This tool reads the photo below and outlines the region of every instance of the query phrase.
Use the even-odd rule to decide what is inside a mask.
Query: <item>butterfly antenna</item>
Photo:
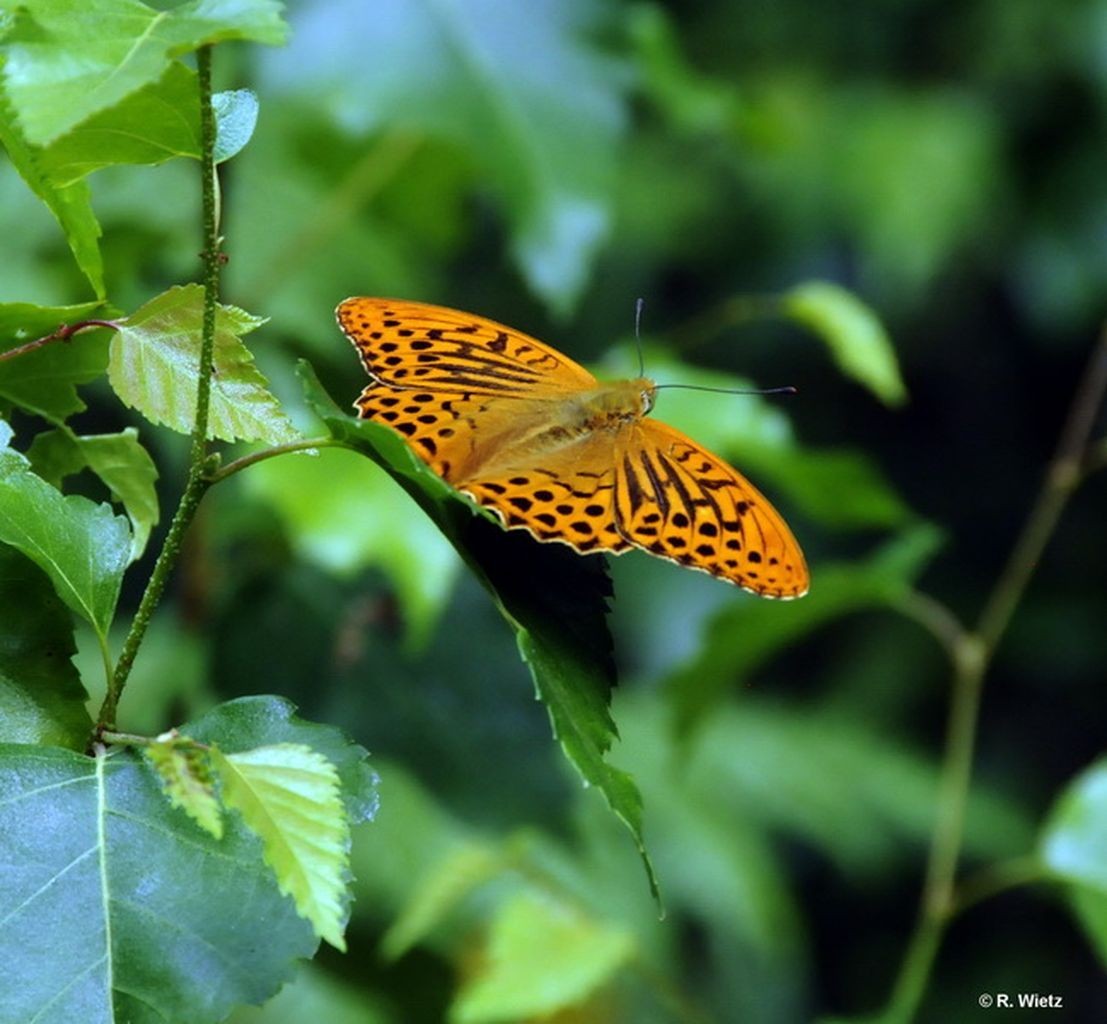
[[[655,385],[655,390],[667,388],[678,388],[690,390],[737,395],[757,395],[761,396],[777,394],[798,394],[798,389],[792,385],[763,389],[738,389],[671,383]]]
[[[635,332],[636,344],[639,362],[639,377],[644,377],[644,358],[640,334],[640,326],[641,318],[644,306],[644,299],[640,297],[636,299],[635,310]]]

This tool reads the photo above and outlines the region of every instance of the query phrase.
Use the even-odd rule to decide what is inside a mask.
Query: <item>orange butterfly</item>
[[[806,594],[810,580],[801,550],[781,516],[743,476],[674,428],[646,417],[653,405],[657,385],[645,378],[604,383],[565,356],[537,340],[485,318],[439,306],[401,300],[354,297],[339,304],[336,313],[339,325],[355,346],[372,381],[355,402],[361,417],[387,424],[403,435],[421,458],[448,483],[494,513],[508,529],[525,529],[540,541],[565,543],[579,552],[621,553],[633,547],[711,574],[761,596],[788,599]]]

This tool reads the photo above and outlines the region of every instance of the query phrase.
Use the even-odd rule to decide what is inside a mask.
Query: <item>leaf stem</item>
[[[209,485],[219,482],[238,472],[264,460],[280,455],[329,447],[350,447],[346,443],[338,439],[327,437],[313,438],[274,446],[243,456],[209,473],[206,478]]]
[[[108,686],[97,720],[98,732],[114,726],[120,697],[153,614],[181,552],[183,538],[209,485],[205,470],[217,299],[221,263],[214,156],[215,129],[211,82],[211,45],[201,47],[197,52],[201,131],[201,165],[204,245],[202,254],[205,292],[195,420],[186,485],[140,602]]]
[[[916,1015],[946,924],[958,910],[1001,889],[1028,882],[1041,874],[1030,870],[1029,860],[989,885],[969,879],[958,898],[954,886],[962,844],[983,682],[989,663],[1076,487],[1086,475],[1102,442],[1090,443],[1090,436],[1107,388],[1107,328],[1105,324],[1075,394],[1056,450],[1035,503],[982,612],[975,631],[953,638],[951,699],[935,827],[931,842],[919,918],[882,1021],[907,1022]],[[938,631],[947,632],[946,627],[933,620]]]

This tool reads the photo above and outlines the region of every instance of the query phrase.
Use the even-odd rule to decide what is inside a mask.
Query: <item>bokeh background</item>
[[[157,730],[237,693],[279,692],[369,746],[381,778],[381,812],[358,836],[350,954],[324,955],[271,1006],[234,1019],[418,1022],[490,1019],[477,978],[500,955],[533,994],[556,922],[573,922],[560,977],[576,995],[558,1021],[786,1021],[871,1013],[885,1004],[916,915],[948,706],[949,666],[935,639],[891,600],[881,582],[912,583],[972,625],[1036,496],[1074,390],[1107,312],[1107,2],[1099,0],[893,0],[884,4],[718,0],[672,5],[591,0],[444,0],[434,3],[291,2],[288,48],[219,47],[220,86],[256,89],[262,110],[255,139],[224,171],[225,300],[271,319],[249,339],[275,389],[304,426],[293,360],[306,356],[339,402],[353,401],[364,378],[330,311],[347,294],[395,295],[465,308],[513,325],[608,373],[634,372],[633,303],[643,296],[646,371],[666,381],[797,386],[792,399],[664,393],[655,413],[714,446],[771,493],[806,549],[815,588],[805,603],[769,605],[698,574],[635,553],[613,562],[613,630],[621,680],[614,713],[624,739],[612,757],[638,779],[668,912],[659,922],[629,836],[564,762],[505,623],[412,504],[366,461],[344,453],[272,460],[211,493],[122,708],[127,726]],[[970,866],[1026,854],[1059,789],[1104,750],[1107,483],[1088,480],[1066,512],[987,678],[965,852]],[[1067,1020],[1104,1020],[1107,1004],[1102,966],[1058,892],[1039,886],[1011,890],[966,911],[949,933],[923,1003],[923,1020],[974,1019],[981,991],[1061,993]],[[157,168],[107,169],[92,179],[113,300],[127,310],[196,271],[196,167],[179,160]],[[838,368],[826,333],[785,315],[779,298],[817,280],[855,295],[856,330],[886,330],[899,361],[907,397],[880,396]],[[4,167],[0,205],[18,256],[2,269],[5,299],[83,298],[55,227]],[[161,458],[163,503],[176,500],[184,449],[143,430]],[[86,423],[109,430],[128,422],[106,395]]]

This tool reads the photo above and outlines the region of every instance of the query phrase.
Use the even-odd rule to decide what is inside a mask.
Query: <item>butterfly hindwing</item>
[[[340,326],[356,347],[367,371],[375,380],[398,388],[420,388],[449,393],[528,398],[537,387],[550,394],[566,394],[596,386],[595,378],[572,360],[537,340],[490,320],[439,306],[398,300],[356,297],[343,301],[335,312]]]
[[[558,451],[548,453],[533,460],[533,465],[502,469],[496,476],[478,478],[460,483],[457,487],[480,504],[493,510],[507,528],[527,530],[539,540],[565,543],[582,553],[600,552],[621,553],[632,546],[616,527],[614,519],[614,470],[612,466],[613,439],[609,436],[587,436]]]
[[[739,473],[678,431],[658,421],[645,420],[628,429],[616,453],[615,519],[619,529],[630,542],[656,555],[715,575],[754,593],[767,597],[790,598],[802,596],[808,589],[808,574],[803,556],[787,525],[767,500]]]

